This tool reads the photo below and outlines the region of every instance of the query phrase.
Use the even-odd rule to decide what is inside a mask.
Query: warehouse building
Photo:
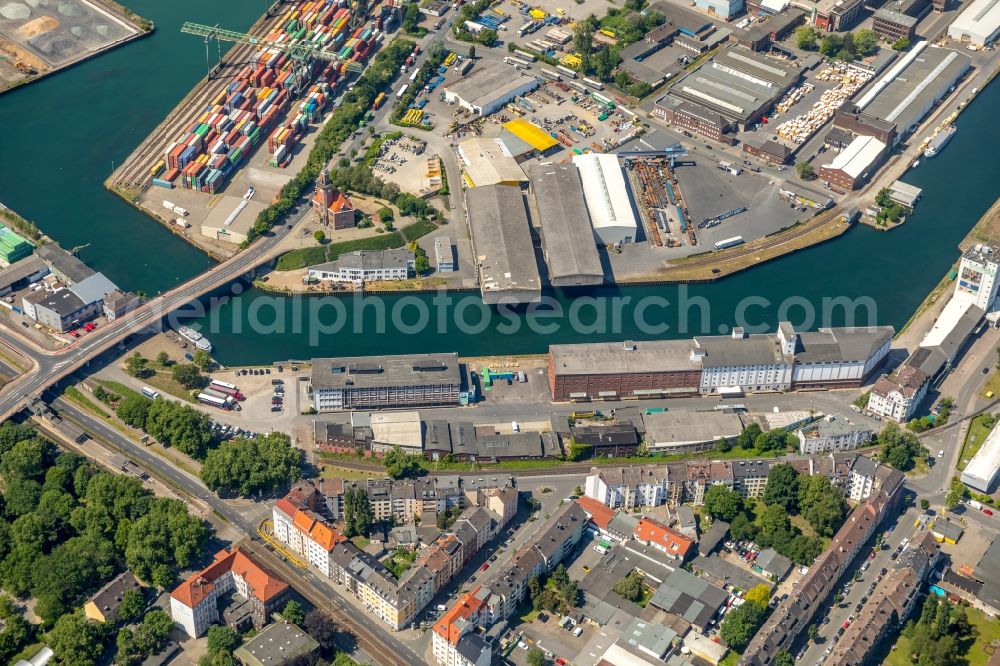
[[[834,141],[838,146],[838,150],[845,148],[853,141],[854,135],[873,136],[887,145],[892,146],[896,143],[896,124],[860,111],[856,106],[847,102],[834,113],[833,130],[842,130],[848,133],[837,136]]]
[[[119,291],[116,285],[101,273],[93,273],[87,277],[71,286],[60,288],[54,291],[43,290],[29,293],[22,297],[22,307],[25,315],[43,325],[55,331],[66,332],[100,315],[103,311],[105,300],[108,296]]]
[[[656,101],[652,112],[653,116],[669,124],[678,126],[716,141],[732,144],[732,140],[723,135],[735,129],[735,124],[719,113],[705,107],[700,104],[674,98],[668,94]]]
[[[733,441],[739,436],[745,426],[739,415],[731,412],[717,411],[692,412],[688,411],[666,411],[643,416],[643,422],[646,430],[644,440],[650,452],[673,454],[695,452],[713,448],[721,440]]]
[[[971,65],[971,58],[957,51],[928,45],[925,40],[916,44],[870,87],[857,102],[858,110],[887,122],[893,123],[896,127],[897,141],[912,132],[927,114],[967,72]]]
[[[801,24],[805,15],[802,11],[795,9],[788,9],[780,13],[770,16],[763,21],[752,24],[748,29],[735,31],[737,43],[753,51],[766,51],[772,43],[782,40]]]
[[[557,148],[561,148],[561,144],[542,128],[535,124],[523,118],[516,118],[503,124],[501,138],[511,154],[518,158],[523,155],[526,159],[528,155],[544,155]],[[516,153],[510,149],[510,143],[516,143],[527,146],[529,150]]]
[[[535,164],[531,168],[530,192],[534,196],[541,228],[544,253],[548,270],[549,282],[555,287],[598,285],[603,283],[603,271],[597,249],[590,217],[584,202],[584,193],[578,169],[571,164]]]
[[[541,296],[541,280],[536,261],[529,222],[520,188],[508,185],[493,185],[466,190],[466,203],[474,256],[478,271],[482,296],[485,304],[537,302]]]
[[[32,255],[16,264],[0,270],[0,297],[13,291],[20,290],[49,274],[50,270],[46,262],[36,255]]]
[[[731,336],[700,336],[690,340],[666,340],[639,342],[550,345],[548,360],[548,376],[553,401],[613,400],[717,394],[728,388],[740,392],[780,391],[798,388],[839,388],[860,386],[884,361],[889,351],[893,331],[892,327],[856,327],[826,328],[813,332],[796,333],[789,323],[781,322],[775,334],[744,335],[738,327]]]
[[[1000,0],[973,0],[958,16],[950,25],[948,29],[948,36],[962,43],[968,43],[980,46],[990,45],[1000,34]]]
[[[579,170],[584,196],[594,232],[599,242],[605,245],[615,245],[637,241],[638,224],[622,169],[616,155],[591,153],[582,155],[573,155],[572,162]]]
[[[463,374],[456,353],[370,357],[313,359],[310,386],[313,405],[317,412],[323,412],[356,409],[369,409],[441,406],[462,404]]]
[[[828,182],[831,188],[842,191],[850,191],[858,188],[874,173],[887,152],[886,144],[871,136],[859,136],[846,148],[835,156],[833,162],[821,166],[818,173],[820,179]]]
[[[513,156],[508,153],[505,146],[499,139],[493,138],[474,137],[458,143],[458,152],[463,164],[464,176],[468,187],[476,187],[501,184],[518,186],[527,181],[526,175]]]
[[[577,400],[647,398],[697,395],[701,375],[701,364],[690,357],[691,342],[686,340],[656,340],[658,341],[593,343],[568,345],[550,345],[548,357],[548,376],[553,401],[560,402]]]
[[[755,53],[747,49],[729,49],[723,51],[676,83],[669,92],[675,98],[695,103],[723,116],[743,129],[756,124],[782,95],[801,78],[802,68],[792,66],[784,61]]]
[[[995,425],[986,438],[979,450],[973,457],[961,474],[961,481],[977,491],[983,493],[991,493],[1000,472],[1000,425]]]
[[[743,12],[744,6],[744,0],[695,0],[693,5],[710,15],[718,17],[727,21]]]
[[[457,104],[473,113],[486,116],[496,112],[512,100],[519,96],[534,90],[540,86],[539,80],[521,73],[518,69],[501,64],[488,68],[478,69],[467,77],[444,89],[446,102],[453,104]]]
[[[5,267],[9,266],[31,255],[34,249],[34,245],[4,225],[0,224],[0,266]]]
[[[743,141],[743,151],[758,158],[773,164],[786,164],[791,156],[792,150],[788,147],[772,139],[768,139],[764,141],[756,144],[748,141]]]

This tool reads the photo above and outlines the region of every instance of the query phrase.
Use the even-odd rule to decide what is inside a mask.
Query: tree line
[[[204,521],[189,514],[183,501],[153,497],[139,479],[98,471],[81,456],[60,450],[38,434],[31,425],[8,422],[0,426],[0,477],[3,487],[0,508],[0,586],[19,598],[35,598],[35,612],[42,620],[39,630],[51,630],[46,642],[54,649],[58,663],[88,666],[103,652],[102,642],[110,637],[106,630],[87,622],[73,609],[126,567],[139,579],[163,590],[175,582],[179,571],[191,565],[203,549],[210,533]],[[7,653],[29,638],[32,631],[17,621],[4,620],[4,633],[0,633],[0,662]],[[150,627],[134,654],[152,651],[158,644],[156,627]],[[11,612],[9,605],[0,601],[0,615]]]

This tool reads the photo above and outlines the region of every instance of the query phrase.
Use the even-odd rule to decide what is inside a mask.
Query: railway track
[[[328,612],[342,628],[354,634],[359,648],[380,666],[396,665],[407,666],[420,663],[397,653],[396,649],[377,638],[370,625],[375,621],[362,615],[355,609],[340,603],[335,597],[326,595],[317,589],[302,572],[289,565],[267,549],[254,542],[245,542],[239,545],[255,559],[273,570],[282,578],[291,584],[297,592],[314,606]]]
[[[249,60],[256,47],[249,44],[237,43],[225,54],[216,69],[214,79],[200,81],[195,87],[140,144],[111,176],[108,181],[108,186],[123,188],[141,188],[148,183],[151,169],[160,159],[170,142],[178,139],[185,128],[190,126],[209,102],[222,91]],[[279,11],[272,16],[263,17],[248,31],[256,35],[264,35],[276,26],[282,17]]]

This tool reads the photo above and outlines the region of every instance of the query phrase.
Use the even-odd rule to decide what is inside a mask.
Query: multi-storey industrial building
[[[319,412],[353,409],[374,409],[400,407],[421,407],[457,405],[461,403],[464,377],[456,353],[371,357],[313,359],[310,386],[314,408]]]

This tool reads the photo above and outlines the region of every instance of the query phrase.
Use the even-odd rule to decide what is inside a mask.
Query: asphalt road
[[[0,329],[0,337],[5,344],[34,362],[35,368],[7,385],[0,392],[0,419],[6,419],[22,408],[29,397],[36,395],[82,367],[132,334],[158,324],[162,318],[201,295],[226,284],[268,260],[289,229],[299,223],[309,212],[309,206],[302,205],[292,220],[280,226],[245,250],[172,290],[147,302],[137,309],[99,328],[65,348],[54,353],[41,350],[10,330]]]

